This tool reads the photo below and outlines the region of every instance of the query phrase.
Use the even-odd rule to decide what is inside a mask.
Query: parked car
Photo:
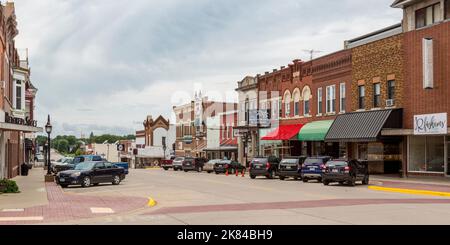
[[[185,157],[178,157],[173,160],[172,164],[174,171],[182,170],[183,168],[183,163],[185,159]]]
[[[168,170],[173,168],[173,162],[175,159],[175,157],[170,158],[172,159],[165,159],[161,161],[161,166],[164,170],[168,171]]]
[[[64,157],[56,161],[51,162],[51,169],[53,173],[57,173],[57,166],[63,166],[69,164],[71,164],[74,158],[72,157]]]
[[[55,173],[58,173],[63,171],[72,170],[79,164],[85,162],[103,162],[104,160],[101,156],[97,155],[85,155],[81,156],[78,156],[73,159],[72,162],[64,165],[55,166]]]
[[[279,158],[273,156],[271,157],[260,157],[254,158],[250,164],[250,176],[253,180],[254,179],[258,176],[264,176],[267,178],[272,179],[276,177],[278,171],[280,160]]]
[[[281,161],[279,166],[279,170],[278,172],[280,180],[284,180],[287,178],[293,178],[297,181],[301,177],[301,173],[302,165],[307,157],[292,157],[290,158],[286,158]]]
[[[35,162],[44,162],[45,160],[44,155],[40,153],[36,153],[35,156]]]
[[[219,163],[219,162],[223,160],[219,159],[214,159],[216,160],[211,160],[206,163],[203,169],[205,171],[208,173],[211,173],[215,171],[215,165]]]
[[[80,185],[85,188],[94,185],[98,185],[102,183],[111,183],[114,185],[119,185],[121,181],[125,179],[125,171],[124,169],[113,164],[108,162],[82,162],[84,163],[77,164],[74,170],[63,171],[58,173],[56,177],[56,181],[61,187],[66,188],[71,185]]]
[[[344,184],[346,183],[351,186],[355,186],[357,181],[361,181],[363,185],[369,185],[369,172],[367,163],[363,163],[356,160],[352,160],[348,161],[344,160],[331,160],[326,165],[325,171],[323,175],[323,184],[326,185],[337,182],[340,184]]]
[[[129,163],[125,162],[120,162],[116,163],[111,163],[117,167],[125,169],[124,170],[125,175],[128,175],[129,173]],[[107,162],[106,160],[105,162]]]
[[[201,172],[203,171],[203,168],[205,164],[207,161],[207,159],[203,158],[185,158],[182,164],[182,168],[184,172],[194,171]]]
[[[301,175],[302,180],[306,183],[310,180],[316,180],[320,182],[322,182],[323,176],[323,172],[325,168],[326,163],[332,158],[328,156],[320,156],[318,157],[310,157],[306,159],[302,166]]]
[[[225,173],[228,171],[229,174],[235,174],[237,170],[237,172],[241,172],[245,170],[247,168],[238,162],[230,160],[221,160],[216,165],[215,164],[214,171],[216,174]]]

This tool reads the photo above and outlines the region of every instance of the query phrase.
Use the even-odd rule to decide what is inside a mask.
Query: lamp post
[[[49,182],[53,182],[54,180],[54,179],[51,173],[51,163],[50,159],[51,145],[51,137],[50,137],[52,130],[52,126],[50,120],[50,115],[48,115],[48,118],[47,123],[45,126],[45,130],[47,134],[48,138],[47,157],[47,172],[46,181]]]

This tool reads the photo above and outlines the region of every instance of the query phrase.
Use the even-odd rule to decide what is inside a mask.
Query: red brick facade
[[[450,112],[450,49],[450,22],[444,22],[444,23],[413,31],[404,34],[405,56],[404,60],[405,74],[405,78],[407,85],[404,90],[405,95],[404,118],[405,128],[409,129],[413,129],[413,121],[414,115],[428,114]],[[434,44],[434,89],[423,89],[423,81],[422,38],[433,38]]]

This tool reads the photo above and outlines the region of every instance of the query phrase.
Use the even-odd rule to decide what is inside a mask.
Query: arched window
[[[285,113],[285,117],[289,117],[291,114],[291,93],[288,91],[286,91],[284,97]]]
[[[295,89],[293,94],[294,106],[294,116],[300,116],[300,106],[301,96],[300,91],[299,89]]]
[[[312,98],[311,90],[310,90],[309,86],[307,86],[303,89],[302,93],[304,108],[304,115],[307,116],[311,115],[310,106],[310,102]]]

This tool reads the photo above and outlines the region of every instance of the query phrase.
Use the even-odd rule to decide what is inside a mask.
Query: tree
[[[59,152],[64,154],[69,153],[69,144],[68,140],[64,139],[60,139],[59,141],[58,139],[58,144],[56,149],[59,151]]]

